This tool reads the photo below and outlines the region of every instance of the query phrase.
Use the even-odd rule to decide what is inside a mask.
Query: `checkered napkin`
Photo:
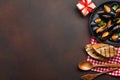
[[[87,57],[87,61],[92,62],[92,63],[97,65],[98,64],[109,64],[107,63],[112,64],[120,64],[120,47],[115,47],[118,49],[118,53],[116,57],[112,58],[111,58],[106,62],[99,61],[94,59],[89,56]],[[101,67],[103,68],[99,67],[96,67],[90,70],[98,72],[102,72],[112,69],[110,68],[105,68]],[[106,74],[110,75],[115,76],[120,76],[120,68],[117,70]],[[93,36],[90,41],[91,44],[96,44],[97,42],[94,38]]]

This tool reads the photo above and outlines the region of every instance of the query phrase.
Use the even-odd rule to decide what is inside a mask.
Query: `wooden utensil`
[[[99,73],[92,74],[88,74],[81,76],[81,79],[84,80],[92,80],[97,77],[101,75],[106,73],[111,72],[118,69],[119,68],[113,68],[113,69]]]
[[[78,66],[79,69],[84,70],[86,71],[91,69],[95,67],[120,67],[120,64],[105,64],[95,65],[90,62],[86,61],[83,61],[79,63]]]

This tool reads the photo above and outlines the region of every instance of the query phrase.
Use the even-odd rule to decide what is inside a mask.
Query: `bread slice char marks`
[[[98,48],[96,48],[96,50],[95,50],[97,53],[105,57],[109,57],[109,54],[106,53],[106,52],[108,49],[104,46],[103,47],[98,47]],[[94,49],[94,48],[93,48]],[[96,50],[97,50],[97,51]]]
[[[112,46],[110,46],[110,53],[112,58],[114,55],[117,55],[117,50]],[[112,53],[114,54],[111,54]]]
[[[107,44],[100,43],[92,45],[92,48],[99,54],[107,58],[109,58],[114,57],[117,53],[117,51],[114,46],[109,45]]]
[[[89,56],[90,56],[95,59],[102,61],[105,61],[112,57],[116,56],[117,54],[117,49],[115,49],[115,47],[111,45],[100,43],[95,44],[91,45],[93,44],[87,44],[85,47],[85,49]]]
[[[105,52],[107,59],[110,55],[111,54],[106,54],[108,53],[109,53],[109,49],[105,49],[106,51],[106,53]]]
[[[85,49],[89,56],[95,59],[102,61],[106,61],[108,59],[104,57],[95,52],[94,49],[93,49],[91,44],[87,44],[85,47]]]

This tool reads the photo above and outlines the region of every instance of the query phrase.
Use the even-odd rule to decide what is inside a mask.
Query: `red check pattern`
[[[118,49],[118,53],[116,57],[110,59],[106,62],[99,61],[94,59],[89,56],[88,55],[87,61],[92,62],[92,63],[97,65],[98,64],[109,64],[107,63],[112,64],[120,64],[120,47],[115,47]],[[103,72],[108,70],[112,68],[106,68],[96,67],[90,70],[98,72]],[[117,70],[106,74],[110,75],[115,76],[120,76],[120,68]],[[96,44],[97,42],[94,38],[93,36],[90,41],[91,44]]]

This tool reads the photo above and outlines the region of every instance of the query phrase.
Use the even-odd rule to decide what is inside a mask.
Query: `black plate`
[[[113,45],[114,46],[120,46],[120,41],[113,41],[109,38],[105,40],[103,40],[99,37],[101,36],[97,34],[94,29],[95,29],[95,26],[91,25],[92,21],[93,23],[94,21],[98,16],[97,13],[98,11],[103,9],[104,5],[112,6],[114,4],[118,4],[120,8],[120,2],[116,1],[109,1],[107,2],[106,2],[102,4],[98,7],[94,9],[93,13],[91,15],[89,21],[90,19],[89,23],[90,27],[90,30],[92,34],[96,39],[99,43],[100,42]],[[97,28],[97,27],[96,26],[96,28]]]

